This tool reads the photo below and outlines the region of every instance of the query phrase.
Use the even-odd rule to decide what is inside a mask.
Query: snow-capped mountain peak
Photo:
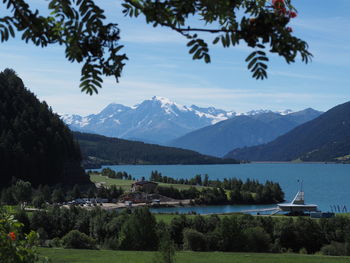
[[[121,104],[113,103],[110,104],[102,110],[99,114],[101,114],[105,116],[113,114],[118,113],[129,110],[131,108],[126,106],[125,106]]]
[[[151,100],[156,103],[159,103],[162,109],[163,108],[168,113],[172,112],[177,109],[178,110],[183,111],[185,112],[190,110],[185,106],[172,101],[170,99],[163,97],[157,96],[153,96]]]
[[[153,96],[151,100],[153,101],[157,101],[161,103],[162,106],[168,105],[172,105],[176,104],[169,99],[164,97],[157,96]]]
[[[184,105],[179,104],[167,98],[158,96],[153,96],[152,98],[130,107],[115,103],[111,103],[98,113],[89,115],[84,117],[77,115],[64,115],[60,118],[73,130],[100,134],[112,137],[116,137],[128,139],[132,139],[155,143],[164,143],[170,141],[187,133],[234,117],[240,115],[257,115],[265,113],[274,113],[269,110],[256,110],[238,114],[233,111],[227,111],[213,107],[200,107],[193,105],[189,107]],[[290,114],[292,110],[285,110],[284,112],[274,112],[283,115]],[[299,118],[303,118],[302,114]]]
[[[85,117],[77,115],[65,115],[61,118],[74,130],[92,132],[108,136],[124,138],[129,138],[160,143],[171,140],[186,133],[227,119],[236,115],[233,111],[228,112],[224,110],[214,108],[214,107],[203,108],[193,105],[189,107],[177,103],[167,98],[158,96],[153,96],[152,98],[130,107],[115,103],[108,104],[99,114],[92,114]]]

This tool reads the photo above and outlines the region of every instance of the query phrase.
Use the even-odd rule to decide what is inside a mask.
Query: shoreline
[[[152,164],[108,164],[102,165],[98,168],[84,168],[85,171],[92,171],[99,170],[106,167],[115,166],[193,166],[201,166],[208,165],[212,166],[221,165],[234,165],[241,164],[239,165],[260,164],[349,164],[347,163],[342,162],[326,161],[312,161],[308,162],[302,161],[298,162],[292,161],[252,161],[246,162],[242,161],[241,163],[233,164],[227,163],[219,164],[221,163],[203,164]]]
[[[248,163],[241,163],[244,164],[343,164],[345,163],[331,162],[324,161],[322,162],[302,162],[284,161],[252,161]]]

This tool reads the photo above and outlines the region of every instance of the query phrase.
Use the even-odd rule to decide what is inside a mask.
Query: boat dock
[[[272,212],[277,211],[276,213],[280,211],[282,211],[277,207],[273,207],[275,208],[271,208],[257,209],[253,209],[240,211],[243,213],[253,213],[257,212],[255,213],[266,212]]]

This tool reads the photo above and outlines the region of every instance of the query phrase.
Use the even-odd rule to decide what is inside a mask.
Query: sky
[[[213,106],[217,108],[242,112],[257,109],[283,110],[287,109],[298,110],[310,107],[319,110],[326,111],[334,106],[350,100],[350,11],[350,0],[292,0],[293,5],[298,9],[298,15],[290,24],[296,36],[306,41],[314,57],[311,63],[305,64],[299,59],[293,64],[286,64],[283,58],[271,54],[268,72],[268,79],[262,81],[253,79],[244,60],[252,51],[244,45],[224,49],[222,46],[209,46],[212,62],[206,65],[203,61],[193,61],[186,46],[186,39],[169,29],[155,28],[146,24],[143,17],[136,19],[123,16],[119,0],[95,0],[106,12],[108,20],[118,23],[121,30],[121,42],[129,59],[124,69],[119,83],[112,77],[104,78],[103,87],[97,95],[87,95],[79,90],[81,64],[71,63],[65,58],[64,48],[58,45],[42,48],[21,41],[18,32],[16,38],[0,44],[0,71],[6,68],[13,68],[23,80],[27,88],[36,94],[40,100],[45,100],[58,114],[75,114],[86,115],[99,112],[110,103],[118,103],[131,106],[154,96],[166,97],[180,104],[189,106],[193,104],[203,107]],[[30,4],[41,11],[45,11],[47,0],[28,0]],[[0,17],[4,9],[0,8]]]

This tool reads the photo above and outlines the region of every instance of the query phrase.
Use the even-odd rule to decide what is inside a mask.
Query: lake
[[[280,183],[282,189],[285,193],[285,199],[289,201],[293,199],[299,188],[298,180],[302,180],[305,193],[305,199],[307,203],[317,204],[322,211],[331,211],[331,206],[338,205],[342,207],[345,205],[350,211],[350,165],[340,164],[298,163],[250,163],[252,164],[228,165],[123,165],[105,166],[117,171],[125,171],[138,179],[142,177],[148,178],[152,171],[156,170],[166,176],[176,178],[189,178],[193,177],[197,174],[208,174],[210,179],[220,179],[236,177],[244,180],[248,178],[252,179],[256,179],[262,182],[269,180]],[[272,206],[228,206],[172,208],[161,208],[154,211],[160,212],[182,212],[186,213],[192,211],[204,214],[210,213],[233,212],[250,209],[270,207]]]

